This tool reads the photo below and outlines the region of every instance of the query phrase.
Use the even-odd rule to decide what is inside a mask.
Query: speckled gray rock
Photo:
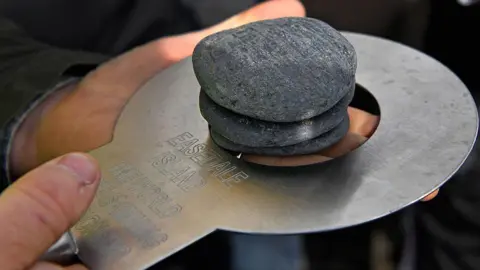
[[[232,112],[216,104],[201,90],[199,101],[201,114],[206,120],[215,132],[234,143],[251,147],[263,147],[286,146],[300,143],[300,142],[312,139],[330,130],[339,124],[347,114],[347,108],[354,96],[354,91],[352,90],[328,111],[320,115],[310,119],[289,123],[285,123],[269,122],[255,119]]]
[[[218,104],[234,112],[260,120],[276,122],[293,122],[308,119],[321,114],[328,110],[355,87],[355,75],[357,63],[355,50],[344,36],[324,22],[311,18],[302,18],[290,17],[256,22],[236,28],[216,33],[205,38],[196,45],[192,58],[194,71],[199,83],[209,97]]]
[[[288,156],[310,154],[318,152],[331,146],[341,140],[345,136],[348,131],[349,125],[349,118],[345,117],[339,125],[327,132],[313,139],[296,144],[282,147],[251,147],[243,145],[235,144],[219,134],[214,130],[210,128],[210,134],[212,141],[220,147],[235,152],[239,152],[245,154],[267,155],[276,156]]]

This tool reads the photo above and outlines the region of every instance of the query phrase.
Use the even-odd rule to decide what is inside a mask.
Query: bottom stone
[[[245,154],[265,155],[274,156],[287,156],[311,154],[318,152],[333,145],[342,139],[348,131],[350,122],[348,116],[343,119],[339,125],[327,132],[322,134],[319,136],[309,140],[304,141],[300,143],[292,145],[280,147],[252,147],[236,144],[230,141],[216,132],[210,127],[210,134],[212,141],[220,147],[230,151],[239,152]]]
[[[313,139],[330,130],[340,124],[347,114],[347,109],[355,94],[354,87],[351,91],[331,108],[322,114],[307,120],[289,123],[279,123],[262,121],[234,113],[222,107],[209,98],[203,90],[200,91],[199,100],[199,105],[201,114],[211,127],[220,135],[232,143],[252,147],[283,147],[300,143],[304,141]]]

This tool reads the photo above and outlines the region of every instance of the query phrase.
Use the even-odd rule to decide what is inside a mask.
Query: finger
[[[78,264],[66,267],[62,267],[54,264],[43,262],[38,262],[40,263],[36,263],[30,270],[88,270],[85,266],[81,265]]]
[[[165,58],[171,60],[168,62],[176,62],[192,54],[195,47],[202,39],[212,34],[229,29],[235,28],[243,25],[257,21],[287,17],[304,17],[306,13],[304,7],[300,1],[294,0],[270,0],[256,5],[217,24],[211,27],[195,32],[167,38],[161,40],[159,44],[160,50],[164,52]],[[175,47],[175,50],[170,49]]]
[[[82,265],[78,264],[74,265],[64,268],[64,270],[88,270],[88,268]]]
[[[31,266],[61,235],[77,222],[92,201],[100,178],[99,167],[93,159],[85,154],[73,153],[49,162],[28,173],[7,189],[0,197],[0,246],[2,250],[0,254],[0,264],[3,269],[24,269]]]
[[[270,166],[298,166],[315,164],[339,157],[359,147],[373,134],[377,127],[379,122],[379,117],[359,109],[352,107],[348,107],[348,113],[350,120],[350,126],[347,135],[337,143],[330,147],[317,153],[313,154],[287,157],[275,156],[247,155],[243,155],[242,159],[248,162]]]
[[[241,26],[252,22],[270,19],[273,19],[285,17],[303,17],[306,15],[306,11],[303,5],[300,1],[292,0],[271,0],[256,5],[249,9],[229,18],[218,24],[204,30],[200,32],[202,37],[221,31]]]
[[[426,202],[432,200],[438,195],[439,191],[438,189],[436,190],[424,197],[421,201]]]
[[[77,265],[74,265],[64,268],[64,270],[87,270],[89,269],[84,266],[79,264],[75,264]]]
[[[287,157],[275,156],[250,155],[242,155],[242,160],[252,163],[269,166],[291,167],[308,165],[315,164],[327,161],[331,159],[331,158],[324,156],[320,154],[311,154],[309,155],[303,155]]]
[[[358,134],[367,138],[371,137],[377,128],[380,120],[380,117],[359,109],[352,107],[348,107],[348,113],[350,120],[350,125],[349,132]]]
[[[346,133],[348,134],[337,143],[330,147],[315,154],[291,156],[273,156],[251,155],[242,155],[242,159],[248,162],[264,165],[271,166],[298,166],[315,164],[327,161],[333,158],[339,157],[355,149],[365,142],[368,139],[355,133]]]
[[[339,142],[324,150],[319,153],[330,158],[336,158],[344,155],[345,154],[354,150],[360,146],[367,141],[367,138],[358,134],[349,132],[346,136],[342,138]]]

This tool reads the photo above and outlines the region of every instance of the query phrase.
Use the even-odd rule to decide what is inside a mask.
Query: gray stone
[[[324,22],[311,18],[290,17],[256,22],[210,35],[199,42],[193,53],[193,66],[198,82],[208,96],[216,103],[234,112],[260,120],[276,122],[294,122],[312,118],[328,110],[354,88],[357,63],[355,49],[342,34]]]
[[[300,142],[312,139],[330,130],[339,124],[347,114],[347,108],[354,96],[354,88],[351,91],[329,110],[320,115],[310,119],[289,123],[281,123],[258,120],[245,116],[240,115],[226,109],[216,104],[201,90],[199,101],[201,114],[215,132],[236,144],[253,147],[263,147],[286,146],[300,143]]]
[[[213,142],[220,147],[229,151],[238,152],[245,154],[267,155],[274,156],[291,156],[309,154],[313,154],[329,147],[341,140],[345,136],[348,131],[349,125],[349,118],[345,117],[341,123],[336,127],[325,133],[313,139],[296,144],[282,147],[252,147],[236,144],[230,141],[216,132],[212,129],[210,129],[210,135]]]

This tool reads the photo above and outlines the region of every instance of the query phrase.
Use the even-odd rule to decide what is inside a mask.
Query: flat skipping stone
[[[201,87],[215,103],[236,113],[260,120],[275,122],[294,122],[312,118],[328,110],[348,93],[355,85],[355,74],[357,66],[356,54],[354,48],[342,34],[324,22],[311,18],[289,17],[255,22],[242,26],[210,35],[199,42],[195,48],[192,57],[194,72]]]
[[[286,156],[303,155],[316,153],[331,146],[341,140],[345,136],[348,131],[350,122],[348,116],[343,119],[339,125],[327,132],[315,138],[292,145],[280,147],[251,147],[234,143],[219,134],[214,130],[210,128],[210,135],[213,142],[220,147],[230,151],[237,152],[244,154],[266,155],[271,156]]]
[[[347,108],[354,96],[354,88],[351,91],[329,110],[320,115],[310,119],[289,123],[268,122],[237,114],[218,105],[212,100],[201,89],[199,99],[200,111],[202,115],[214,131],[231,142],[237,144],[252,147],[275,147],[292,145],[315,138],[337,126],[345,117],[348,117]]]

